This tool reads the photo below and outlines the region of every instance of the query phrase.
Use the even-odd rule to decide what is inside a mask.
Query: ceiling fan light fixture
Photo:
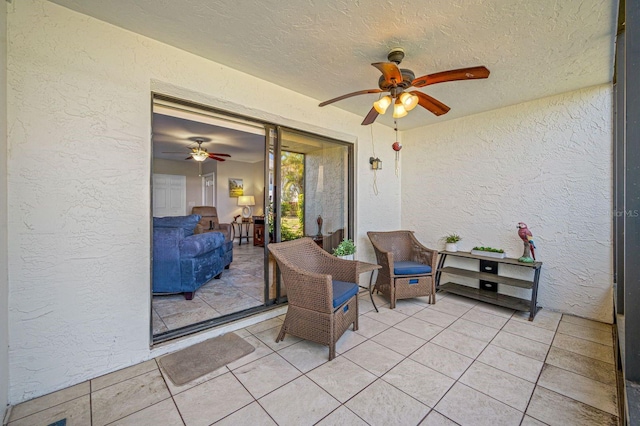
[[[373,103],[373,106],[378,113],[381,114],[385,114],[386,111],[391,104],[392,100],[391,96],[386,95]]]
[[[205,161],[209,157],[208,153],[203,151],[198,151],[200,152],[194,153],[192,154],[192,158],[197,161],[201,162]]]
[[[404,105],[400,100],[398,98],[394,104],[393,114],[393,118],[400,118],[405,117],[408,113]]]
[[[406,111],[410,111],[415,108],[418,104],[419,100],[418,96],[412,93],[405,92],[401,94],[399,98],[403,105],[406,110]]]

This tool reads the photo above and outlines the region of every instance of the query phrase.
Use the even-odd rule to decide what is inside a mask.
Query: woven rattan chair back
[[[397,299],[411,298],[423,296],[429,296],[429,303],[435,303],[435,286],[434,277],[438,252],[422,245],[415,237],[413,231],[399,230],[400,231],[372,232],[367,233],[376,254],[377,261],[382,267],[378,274],[374,290],[380,291],[384,295],[390,299],[390,308],[395,309]],[[430,266],[432,272],[410,276],[404,275],[396,275],[394,271],[394,262],[411,261]]]

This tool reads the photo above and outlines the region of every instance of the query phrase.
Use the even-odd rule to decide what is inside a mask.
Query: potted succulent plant
[[[340,243],[333,251],[333,255],[343,259],[354,260],[354,255],[356,248],[354,241],[350,239],[345,238]]]
[[[461,239],[461,237],[454,233],[450,233],[452,234],[449,234],[444,237],[445,245],[445,250],[451,252],[457,252],[457,244]]]

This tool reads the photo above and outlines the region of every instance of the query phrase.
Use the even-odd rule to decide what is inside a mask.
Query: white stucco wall
[[[6,23],[7,2],[0,2],[0,419],[4,418],[4,414],[8,401],[9,378],[8,347],[9,342],[8,333],[8,283],[7,260],[8,253],[7,232],[7,172],[7,126],[6,61],[6,48],[7,44],[6,33],[7,28]]]
[[[417,237],[427,245],[443,249],[442,236],[454,232],[462,236],[460,248],[467,251],[477,245],[504,248],[510,258],[522,256],[523,247],[516,230],[517,222],[525,222],[532,232],[537,246],[537,259],[543,262],[538,302],[543,307],[601,321],[612,322],[612,230],[611,223],[612,179],[612,90],[609,84],[542,99],[418,129],[403,133],[402,168],[402,226],[416,231]]]
[[[348,199],[348,190],[347,186],[348,178],[347,149],[342,146],[326,148],[307,154],[305,158],[305,235],[316,235],[318,231],[317,219],[319,215],[323,218],[322,234],[326,236],[340,229],[344,231],[343,235],[347,236],[348,228],[348,218],[345,214],[345,204]]]
[[[370,224],[383,223],[391,228],[400,226],[400,185],[390,169],[378,175],[379,197],[373,194],[368,159],[371,154],[370,128],[360,126],[361,117],[330,107],[320,110],[314,100],[163,44],[63,8],[43,0],[21,0],[13,3],[8,18],[8,168],[10,388],[8,401],[14,404],[149,358],[150,166],[150,94],[152,90],[357,143],[357,210],[359,243],[364,245]],[[393,130],[375,125],[375,139],[393,140]],[[378,152],[383,161],[391,162],[392,152]]]

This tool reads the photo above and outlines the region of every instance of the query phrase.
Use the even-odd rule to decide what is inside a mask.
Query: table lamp
[[[238,206],[242,206],[243,207],[242,211],[242,215],[243,219],[247,219],[251,217],[252,213],[252,211],[251,207],[255,205],[255,201],[254,196],[239,196],[238,199]]]

